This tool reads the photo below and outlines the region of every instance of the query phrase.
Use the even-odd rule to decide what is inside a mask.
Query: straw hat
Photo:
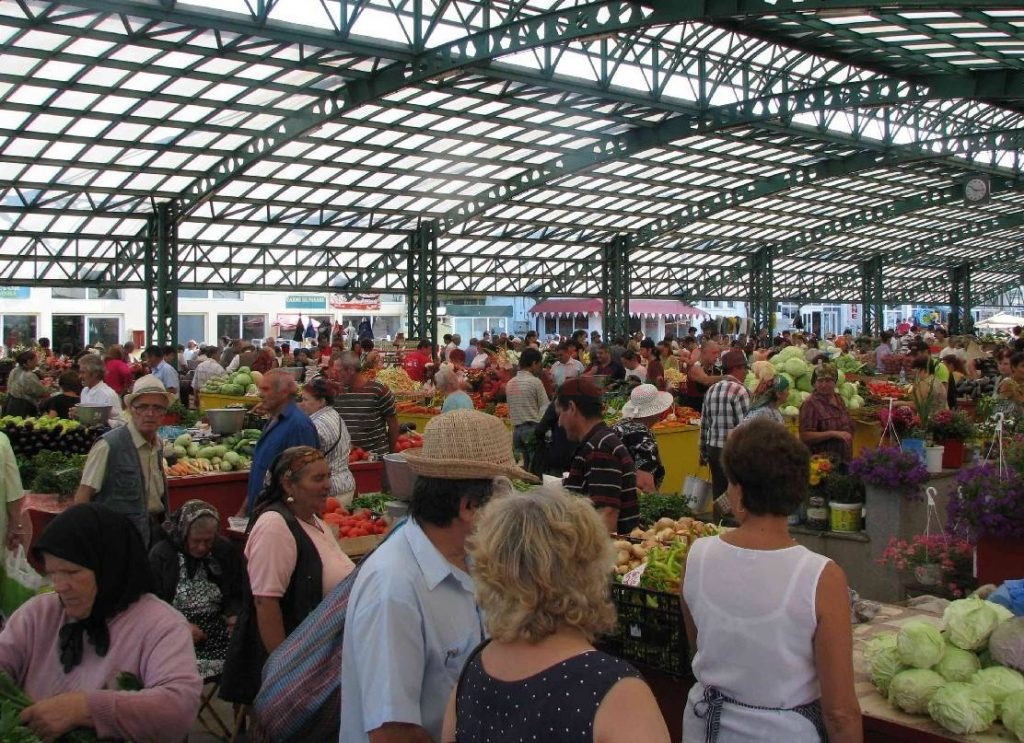
[[[167,392],[165,387],[158,377],[152,374],[148,374],[136,380],[131,393],[125,395],[124,400],[125,407],[130,407],[136,398],[143,395],[156,394],[162,395],[167,399],[168,405],[172,404],[178,396]]]
[[[645,418],[659,415],[673,405],[674,399],[671,393],[658,391],[654,385],[645,383],[637,386],[631,392],[629,401],[622,407],[621,414],[623,418]]]
[[[539,482],[538,478],[515,464],[509,431],[501,420],[494,416],[475,410],[460,409],[436,416],[427,423],[424,430],[422,448],[417,452],[407,450],[404,454],[411,470],[418,475],[446,479],[483,479],[501,476],[533,482]]]

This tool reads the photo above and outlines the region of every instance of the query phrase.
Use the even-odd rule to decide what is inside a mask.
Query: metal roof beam
[[[688,0],[689,16],[687,20],[711,23],[725,19],[747,19],[766,16],[777,16],[788,13],[854,13],[858,11],[865,13],[877,11],[884,6],[877,2],[867,2],[863,0]],[[901,0],[890,4],[900,12],[928,10],[948,10],[954,4],[948,0]],[[977,10],[994,9],[1017,9],[1021,8],[1019,0],[971,0],[970,7]]]

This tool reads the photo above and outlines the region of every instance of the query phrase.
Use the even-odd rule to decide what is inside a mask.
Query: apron
[[[205,634],[205,640],[196,643],[195,648],[199,673],[204,680],[217,676],[222,672],[227,651],[229,638],[226,620],[220,611],[223,601],[221,589],[207,577],[206,568],[201,562],[198,566],[193,577],[188,577],[184,556],[179,551],[179,579],[172,605],[185,616],[190,623],[199,627]]]

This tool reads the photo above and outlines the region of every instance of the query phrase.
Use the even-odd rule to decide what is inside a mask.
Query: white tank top
[[[820,698],[820,688],[814,663],[813,640],[817,625],[815,602],[818,579],[828,559],[801,546],[772,551],[743,549],[726,543],[716,536],[695,540],[687,559],[683,593],[698,633],[697,652],[692,666],[696,679],[704,685],[717,688],[722,694],[746,704],[774,708],[792,708]]]

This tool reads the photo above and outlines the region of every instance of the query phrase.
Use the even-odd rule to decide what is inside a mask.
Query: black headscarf
[[[85,619],[67,622],[59,631],[60,659],[66,674],[82,661],[85,634],[96,649],[97,656],[105,656],[109,648],[108,620],[124,610],[146,593],[151,592],[154,584],[147,555],[138,529],[124,516],[95,503],[73,505],[55,518],[45,529],[32,550],[37,560],[43,561],[43,552],[94,571],[97,591],[90,615]]]
[[[171,516],[169,533],[172,542],[180,554],[184,557],[187,574],[190,578],[194,576],[200,564],[204,565],[209,574],[216,576],[220,576],[222,572],[220,565],[214,557],[212,549],[204,558],[195,558],[189,553],[187,544],[189,533],[193,524],[199,519],[205,517],[214,519],[219,526],[220,518],[219,513],[214,506],[202,500],[194,499],[186,502]]]

